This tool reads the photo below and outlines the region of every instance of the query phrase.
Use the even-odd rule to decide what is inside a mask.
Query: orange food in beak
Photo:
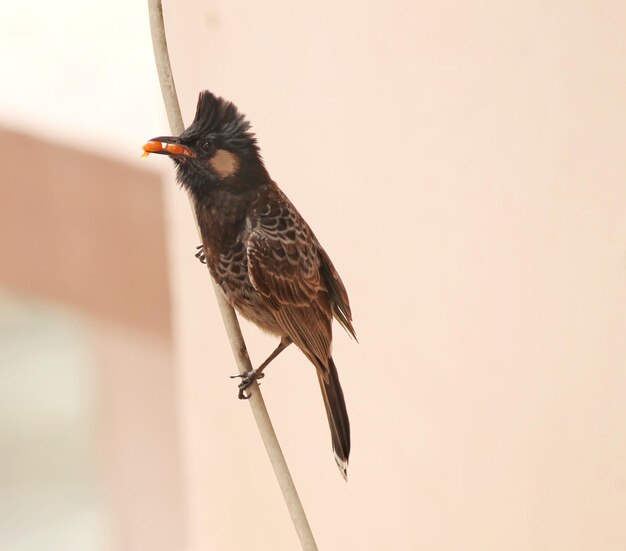
[[[165,144],[164,150],[172,154],[177,155],[194,156],[190,149],[182,145],[178,144]]]
[[[163,150],[163,146],[162,142],[158,141],[150,141],[143,145],[143,151],[142,158],[146,158],[151,152],[158,152]]]
[[[165,152],[175,155],[194,156],[193,152],[186,146],[179,144],[172,144],[154,140],[155,141],[150,141],[144,144],[142,158],[146,157],[151,153],[166,151]]]

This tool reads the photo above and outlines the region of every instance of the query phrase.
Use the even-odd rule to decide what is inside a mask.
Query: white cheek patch
[[[209,162],[214,171],[215,171],[221,179],[226,178],[236,173],[239,167],[239,160],[236,155],[228,151],[222,149],[218,149]]]

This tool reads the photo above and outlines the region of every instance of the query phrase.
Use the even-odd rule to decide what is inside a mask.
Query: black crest
[[[200,92],[195,116],[192,124],[181,137],[214,135],[218,136],[232,147],[238,149],[242,149],[250,147],[257,151],[256,138],[250,130],[250,124],[233,103],[213,94],[209,90]]]

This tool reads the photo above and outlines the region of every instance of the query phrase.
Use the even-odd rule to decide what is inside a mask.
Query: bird
[[[238,394],[240,399],[250,398],[250,385],[265,375],[264,370],[283,350],[293,343],[315,367],[328,420],[335,459],[341,473],[346,481],[350,447],[350,424],[343,392],[331,351],[333,318],[356,340],[351,310],[346,289],[330,258],[307,223],[289,199],[271,178],[262,158],[256,137],[248,120],[233,103],[206,90],[200,92],[193,122],[178,136],[162,136],[151,139],[144,146],[144,157],[151,153],[170,156],[175,166],[177,182],[190,195],[200,231],[202,243],[196,256],[204,262],[230,304],[244,317],[266,332],[279,338],[279,345],[258,368],[241,375]]]

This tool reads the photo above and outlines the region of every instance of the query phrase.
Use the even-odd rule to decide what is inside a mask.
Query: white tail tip
[[[347,475],[348,461],[343,459],[342,458],[338,456],[336,452],[334,452],[336,462],[342,476],[347,483],[347,479],[348,481]]]

